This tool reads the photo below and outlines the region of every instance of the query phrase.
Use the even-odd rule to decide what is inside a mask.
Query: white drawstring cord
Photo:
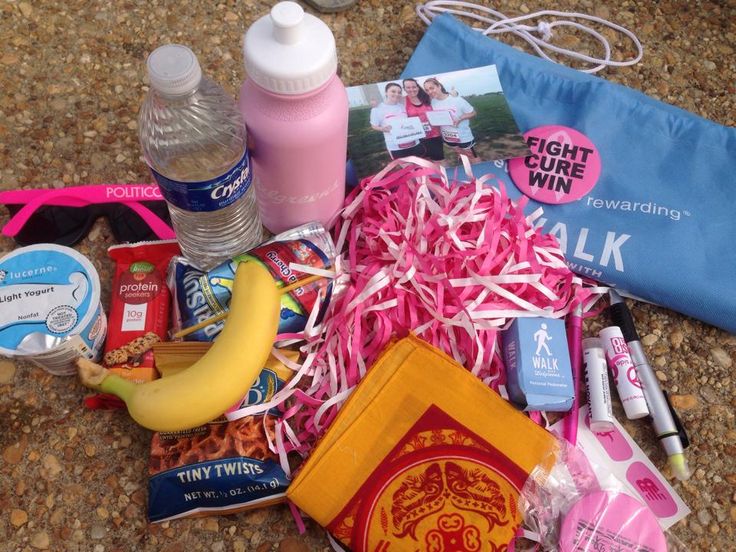
[[[551,10],[543,10],[532,14],[509,18],[500,12],[474,3],[454,0],[432,0],[416,6],[416,12],[425,24],[429,25],[434,17],[442,12],[473,19],[488,25],[485,29],[473,29],[486,35],[493,35],[509,32],[518,36],[527,41],[541,57],[559,64],[547,54],[544,49],[588,63],[596,64],[594,67],[580,70],[587,73],[595,73],[608,66],[620,67],[633,65],[639,62],[644,54],[641,43],[635,34],[624,27],[598,17],[580,13]],[[601,43],[605,51],[604,59],[593,57],[568,49],[555,46],[549,42],[553,35],[553,28],[563,26],[573,27],[590,35]],[[625,34],[636,46],[637,54],[632,60],[616,61],[611,59],[611,46],[607,39],[594,29],[570,19],[580,19],[599,24]],[[524,21],[537,19],[543,17],[569,18],[549,22],[541,21],[534,25],[523,24]],[[466,10],[476,10],[479,14]],[[539,33],[540,38],[531,33]]]

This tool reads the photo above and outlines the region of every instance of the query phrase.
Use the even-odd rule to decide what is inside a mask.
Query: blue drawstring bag
[[[526,159],[507,163],[483,163],[474,167],[475,176],[492,172],[503,182],[510,197],[519,197],[521,187],[532,198],[528,213],[541,206],[545,210],[541,221],[545,230],[557,236],[573,271],[618,288],[630,294],[736,333],[736,249],[733,245],[736,227],[733,211],[736,193],[736,129],[722,126],[621,85],[532,56],[480,34],[447,13],[434,18],[407,65],[402,78],[423,76],[495,64],[507,99],[520,130],[525,133],[533,155]]]

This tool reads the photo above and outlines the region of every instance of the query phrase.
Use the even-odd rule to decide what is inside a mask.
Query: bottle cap
[[[317,89],[325,83],[337,72],[337,57],[334,37],[327,25],[318,18],[305,12],[299,4],[287,0],[275,5],[268,16],[262,17],[252,24],[245,35],[243,45],[245,70],[249,78],[264,89],[281,94],[293,95],[305,93]]]
[[[175,95],[185,94],[195,89],[198,85],[202,77],[201,69],[195,54],[188,47],[177,44],[168,44],[158,48],[151,53],[147,60],[147,68],[151,86],[161,93]]]
[[[592,349],[601,350],[601,357],[604,357],[603,348],[604,350],[603,344],[600,338],[594,337],[590,337],[582,339],[582,346],[584,350]]]
[[[612,352],[611,340],[621,349],[613,352],[629,355],[629,351],[628,346],[625,341],[620,327],[616,326],[609,326],[599,330],[599,337],[605,350],[609,353],[609,348]]]

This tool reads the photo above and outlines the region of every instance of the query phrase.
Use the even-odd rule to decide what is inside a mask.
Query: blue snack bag
[[[207,320],[228,310],[236,267],[241,262],[258,262],[265,266],[277,282],[288,285],[306,276],[289,268],[291,263],[329,270],[334,266],[335,248],[329,233],[319,224],[312,223],[281,234],[249,251],[206,272],[196,269],[182,257],[174,257],[169,270],[169,283],[174,297],[175,315],[174,332]],[[305,328],[309,316],[316,302],[320,301],[320,316],[331,300],[332,280],[320,279],[282,295],[279,334],[299,332]],[[197,341],[212,341],[224,327],[224,321],[217,321],[185,336],[184,340]]]
[[[275,407],[260,415],[238,416],[238,409],[268,402],[295,374],[276,358],[271,357],[243,400],[234,405],[225,415],[207,424],[188,430],[173,432],[153,432],[149,462],[148,503],[148,518],[153,522],[196,515],[203,511],[218,513],[233,513],[283,502],[289,482],[276,454],[269,449],[269,434],[273,436],[274,424],[283,413]],[[282,354],[293,361],[299,357],[298,352],[282,350]],[[197,354],[189,354],[191,363],[206,352],[207,348],[200,348]],[[186,356],[172,348],[171,356],[179,355],[178,364]]]

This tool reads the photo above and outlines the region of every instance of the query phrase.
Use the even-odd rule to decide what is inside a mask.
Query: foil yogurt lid
[[[97,315],[100,302],[100,283],[97,271],[88,259],[73,249],[53,244],[39,244],[17,249],[0,259],[0,353],[9,356],[30,356],[43,353],[57,346],[78,333]]]

